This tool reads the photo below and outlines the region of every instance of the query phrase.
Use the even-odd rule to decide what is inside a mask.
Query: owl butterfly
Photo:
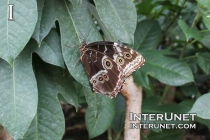
[[[144,64],[145,60],[142,55],[130,48],[122,44],[117,43],[113,42],[103,41],[98,41],[100,42],[95,42],[88,44],[87,45],[84,41],[82,44],[80,48],[80,55],[81,53],[80,59],[87,74],[92,88],[96,93],[103,94],[108,96],[112,98],[112,97],[116,97],[118,93],[122,88],[125,79]]]

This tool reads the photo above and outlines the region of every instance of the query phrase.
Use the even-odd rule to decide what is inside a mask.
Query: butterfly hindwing
[[[118,53],[114,54],[114,59],[116,63],[120,65],[123,69],[123,70],[125,77],[127,77],[131,75],[132,73],[138,69],[144,64],[145,60],[142,55],[132,49],[127,47],[128,46],[121,45],[123,44],[114,43],[114,47],[116,48],[117,52]],[[121,54],[120,56],[117,54]]]

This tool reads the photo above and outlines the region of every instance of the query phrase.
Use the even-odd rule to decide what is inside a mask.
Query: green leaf
[[[189,112],[190,113],[196,113],[198,117],[205,119],[210,119],[210,102],[209,104],[210,97],[210,93],[207,93],[198,98]]]
[[[46,68],[53,78],[53,79],[55,82],[55,84],[57,87],[56,91],[58,92],[64,97],[65,101],[72,105],[76,108],[76,112],[78,109],[78,97],[75,86],[74,85],[74,80],[70,75],[70,74],[65,71],[61,68],[60,67],[50,66],[50,65]]]
[[[142,105],[142,113],[157,114],[157,113],[159,114],[161,113],[165,115],[166,114],[167,119],[173,118],[171,117],[174,115],[170,113],[174,113],[178,114],[187,113],[189,110],[189,108],[183,105],[179,104],[169,104],[159,105],[159,103],[161,99],[159,96],[151,96],[151,97],[144,99]],[[184,121],[176,119],[177,120],[173,119],[169,121],[164,118],[162,119],[164,120],[157,120],[153,121],[148,118],[147,116],[146,121],[143,117],[141,121],[144,123],[147,123],[152,124],[150,123],[158,124],[175,124],[177,125],[181,123],[184,124],[190,123],[192,121]]]
[[[204,15],[201,17],[203,17],[203,21],[206,27],[210,30],[210,18],[208,14],[208,17]]]
[[[183,138],[184,132],[183,130],[177,129],[173,130],[175,129],[170,129],[172,130],[163,130],[163,132],[161,133],[157,133],[153,132],[149,135],[147,139],[150,140],[168,140],[166,139],[175,140],[181,140]]]
[[[64,67],[64,62],[61,49],[60,37],[59,36],[55,29],[52,29],[47,37],[42,41],[41,46],[39,49],[37,46],[37,49],[35,51],[44,61],[50,64],[51,64],[62,67],[63,69]]]
[[[190,110],[188,108],[181,104],[182,105],[176,104],[167,104],[159,105],[160,100],[161,102],[161,97],[159,96],[152,96],[150,97],[149,97],[143,100],[142,107],[142,112],[145,113],[167,113],[165,112],[172,113],[170,112],[179,113],[186,113]],[[183,107],[180,107],[181,106]]]
[[[197,0],[197,2],[201,5],[202,5],[206,8],[210,10],[210,1],[208,0]]]
[[[37,22],[37,7],[36,0],[28,0],[26,1],[2,1],[0,4],[1,10],[0,19],[0,29],[1,35],[0,40],[0,57],[7,61],[8,63],[12,64],[13,61],[17,56],[23,49],[29,40],[34,30],[36,22]],[[15,20],[8,20],[8,15],[9,8],[8,4],[12,4],[14,5],[13,10],[14,14],[13,16]],[[8,3],[11,2],[13,3]]]
[[[110,126],[112,121],[114,117],[115,104],[114,99],[110,99],[110,98],[103,95],[97,94],[93,94],[89,88],[84,87],[84,91],[88,105],[88,107],[86,111],[85,118],[86,126],[89,134],[89,138],[92,138],[97,136],[101,134]]]
[[[210,120],[209,119],[205,119],[195,116],[195,121],[200,123],[203,124],[209,128],[210,126]]]
[[[140,71],[157,79],[161,82],[167,84],[167,85],[178,86],[194,81],[192,73],[188,65],[182,61],[177,59],[164,56],[161,53],[161,51],[145,51],[141,53],[145,58],[145,65],[143,66],[142,67]]]
[[[147,89],[150,89],[151,88],[149,83],[149,79],[147,75],[147,73],[143,72],[141,69],[139,70],[138,71],[133,73],[133,77],[136,84],[137,83],[143,87]]]
[[[210,53],[206,52],[204,53],[196,53],[197,59],[198,64],[205,73],[208,74],[210,73]]]
[[[135,38],[134,42],[136,50],[147,50],[156,49],[161,39],[162,33],[161,34],[161,29],[159,23],[155,20],[150,20],[146,19],[148,20],[144,20],[138,23],[137,26],[135,33]]]
[[[116,38],[121,41],[125,43],[132,44],[130,45],[134,44],[134,39],[133,37],[136,26],[137,20],[137,16],[135,7],[132,1],[128,0],[104,0],[98,1],[100,0],[94,0],[98,14],[104,24],[110,33]]]
[[[79,2],[81,5],[82,1],[83,0],[69,0],[72,4],[74,8],[78,5]]]
[[[199,92],[197,87],[193,82],[192,84],[181,86],[181,90],[186,97],[190,97],[194,96],[195,97],[198,93]]]
[[[38,96],[37,85],[34,73],[33,72],[32,64],[32,60],[31,56],[32,52],[36,46],[33,41],[30,41],[27,45],[25,49],[21,52],[12,64],[12,67],[2,59],[0,61],[0,107],[1,105],[0,114],[0,122],[4,127],[11,135],[14,139],[17,139],[22,138],[25,133],[30,125],[36,113],[37,109]]]
[[[204,46],[210,50],[210,44],[209,46],[210,42],[210,38],[209,40],[210,36],[210,33],[206,32],[201,35],[204,37],[199,40]]]
[[[45,64],[36,57],[36,60],[34,64],[36,77],[37,81],[39,95],[38,96],[38,104],[37,113],[28,131],[25,135],[24,138],[25,140],[38,139],[60,140],[63,136],[65,129],[64,117],[60,103],[57,96],[57,85],[54,81],[53,78],[45,66]]]
[[[39,45],[43,39],[50,31],[50,30],[55,23],[55,8],[54,1],[42,0],[37,0],[38,16],[38,20],[36,24],[36,26],[34,32],[32,36],[38,43]]]
[[[189,112],[195,102],[195,100],[190,100],[192,99],[188,100],[185,100],[180,103],[179,102],[180,110],[184,110],[184,112]]]
[[[79,63],[79,59],[80,55],[79,49],[81,42],[81,38],[85,39],[88,43],[91,42],[97,41],[102,39],[94,24],[92,19],[88,12],[87,7],[87,2],[85,1],[82,2],[82,5],[78,5],[76,8],[72,8],[69,2],[67,1],[63,1],[57,0],[56,3],[57,13],[57,17],[59,22],[61,34],[62,51],[65,63],[66,63],[68,69],[71,73],[72,76],[79,82],[83,85],[89,87],[89,82],[87,76],[81,63]]]
[[[106,27],[102,21],[101,20],[96,9],[96,7],[91,4],[88,4],[88,9],[90,12],[94,17],[99,25],[105,36],[107,40],[112,41],[118,41],[118,39],[114,37]]]
[[[202,38],[202,36],[200,32],[194,29],[193,29],[186,24],[185,21],[181,20],[178,20],[178,23],[180,27],[184,33],[186,37],[186,39],[188,42],[190,38],[194,38],[194,39],[198,40]]]

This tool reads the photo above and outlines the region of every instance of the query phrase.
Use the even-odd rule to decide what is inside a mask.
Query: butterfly
[[[87,42],[82,42],[82,44],[80,48],[80,59],[86,72],[89,79],[90,84],[92,88],[96,93],[103,94],[112,98],[117,96],[118,92],[122,89],[123,84],[126,78],[131,75],[134,71],[141,67],[144,64],[145,60],[142,55],[130,48],[122,44],[113,42],[103,41],[97,41],[99,42],[95,42],[88,44],[85,43]]]

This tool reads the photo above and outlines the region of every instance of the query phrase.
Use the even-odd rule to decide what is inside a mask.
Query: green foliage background
[[[16,140],[46,139],[55,140],[62,139],[65,129],[65,124],[63,112],[59,102],[61,101],[74,105],[77,111],[79,104],[88,104],[85,119],[86,125],[90,138],[96,137],[106,131],[109,126],[120,133],[123,129],[125,106],[124,99],[119,95],[115,100],[92,92],[86,75],[81,63],[78,61],[80,56],[79,47],[84,38],[88,43],[105,39],[116,42],[120,41],[128,44],[145,57],[146,62],[144,66],[133,74],[136,83],[142,86],[144,90],[144,96],[142,110],[143,113],[197,113],[196,122],[210,126],[210,93],[201,93],[197,86],[209,79],[210,67],[210,0],[175,0],[171,1],[161,0],[144,0],[141,2],[129,0],[95,0],[91,1],[85,0],[43,0],[9,1],[9,4],[14,4],[14,21],[8,21],[8,1],[4,0],[0,3],[1,10],[0,17],[0,59],[0,123],[11,135]],[[181,140],[184,130],[170,130],[152,129],[152,133],[144,138],[149,140],[168,139]],[[165,97],[169,94],[171,88],[175,89],[173,95],[174,99],[173,104],[164,104]],[[155,88],[155,83],[159,83],[162,87]],[[180,124],[180,120],[173,123]],[[179,102],[176,101],[178,95]],[[164,121],[162,123],[168,123]]]

